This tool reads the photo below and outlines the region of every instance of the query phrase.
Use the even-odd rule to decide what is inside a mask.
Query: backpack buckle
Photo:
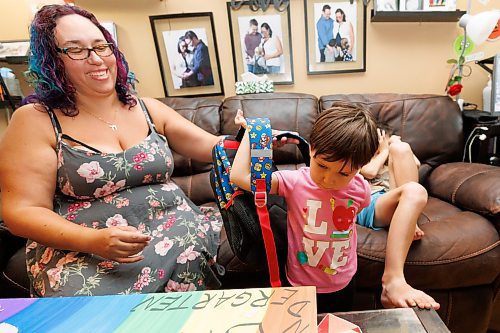
[[[256,207],[261,208],[267,205],[267,192],[263,191],[259,191],[254,193],[254,202],[256,206]]]

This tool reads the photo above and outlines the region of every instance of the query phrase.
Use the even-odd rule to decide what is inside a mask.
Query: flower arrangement
[[[463,35],[457,37],[454,43],[454,50],[457,55],[457,59],[448,59],[447,62],[448,64],[452,64],[452,66],[448,80],[445,90],[450,96],[457,96],[461,91],[463,87],[461,83],[463,77],[468,75],[464,75],[465,56],[471,53],[474,46],[474,44],[469,38]]]

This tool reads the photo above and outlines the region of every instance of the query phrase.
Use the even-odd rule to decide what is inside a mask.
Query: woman
[[[281,56],[283,53],[282,44],[280,39],[277,35],[273,37],[273,33],[271,27],[266,23],[262,23],[261,27],[261,31],[262,37],[261,47],[264,51],[264,57],[266,61],[267,71],[271,74],[275,74],[280,73],[281,63]]]
[[[174,74],[181,80],[180,88],[193,87],[199,85],[196,81],[195,77],[184,78],[184,74],[191,71],[193,67],[193,54],[188,50],[188,46],[184,36],[181,36],[178,41],[177,46],[178,55],[174,62]]]
[[[342,38],[347,38],[347,42],[348,46],[347,53],[354,57],[353,53],[353,49],[355,42],[354,30],[351,22],[347,22],[345,12],[339,8],[335,11],[336,21],[337,24],[334,24],[334,30],[333,28],[334,37],[336,40],[337,45],[341,45]]]
[[[126,81],[128,69],[127,63],[109,34],[91,13],[77,7],[62,5],[50,5],[42,8],[36,15],[30,27],[31,43],[30,71],[35,90],[34,103],[22,106],[16,111],[0,145],[0,154],[5,162],[0,165],[0,186],[2,190],[3,218],[12,232],[27,238],[27,263],[32,295],[36,297],[57,296],[120,294],[202,289],[220,286],[219,281],[210,266],[217,247],[220,225],[205,216],[170,178],[173,162],[170,147],[181,154],[202,161],[211,161],[211,147],[220,140],[192,124],[170,108],[153,99],[144,99],[144,104],[129,93]]]

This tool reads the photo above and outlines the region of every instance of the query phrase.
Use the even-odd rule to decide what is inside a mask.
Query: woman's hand
[[[99,237],[96,238],[93,243],[93,253],[102,257],[108,259],[121,263],[135,263],[145,258],[141,255],[137,255],[149,244],[151,237],[143,234],[134,227],[130,226],[118,226],[98,230]]]

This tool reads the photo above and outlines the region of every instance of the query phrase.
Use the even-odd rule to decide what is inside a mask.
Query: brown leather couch
[[[404,141],[408,142],[421,162],[420,179],[429,192],[429,201],[418,222],[426,236],[411,246],[405,268],[405,275],[410,284],[429,293],[442,305],[439,314],[451,332],[486,332],[489,326],[492,332],[500,332],[500,309],[498,298],[494,308],[494,300],[500,286],[500,168],[481,164],[461,163],[463,147],[462,117],[456,103],[446,96],[422,95],[374,94],[328,95],[318,99],[312,95],[293,93],[273,93],[229,97],[224,100],[213,98],[166,98],[161,100],[175,109],[192,122],[214,134],[235,134],[237,130],[233,122],[236,109],[241,108],[247,117],[270,117],[274,128],[292,130],[308,139],[315,116],[338,100],[361,103],[367,106],[376,118],[391,125]],[[371,230],[358,226],[358,252],[359,262],[357,276],[356,308],[361,310],[380,308],[381,277],[383,270],[387,232]],[[5,231],[0,231],[0,270],[2,274],[0,282],[0,297],[26,297],[27,282],[22,249],[17,251],[22,241],[11,236]],[[175,155],[175,180],[197,204],[215,205],[208,176],[211,166]],[[244,264],[234,257],[224,236],[217,259],[228,271],[223,279],[223,288],[238,288],[267,286],[266,266],[252,267]],[[292,144],[275,152],[274,158],[280,168],[297,168],[302,163],[300,154]]]

